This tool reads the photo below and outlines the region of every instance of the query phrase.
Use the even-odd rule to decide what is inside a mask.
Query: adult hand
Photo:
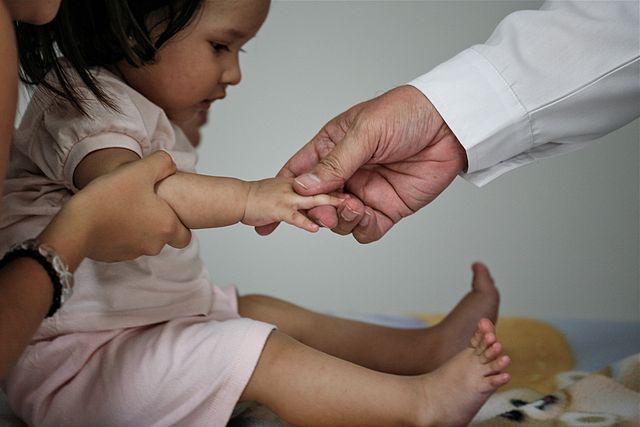
[[[337,211],[331,207],[314,208],[308,215],[339,234],[352,234],[361,244],[378,240],[399,220],[415,212],[435,199],[467,165],[466,152],[430,101],[417,89],[411,86],[401,86],[371,100],[359,104],[334,118],[323,127],[318,134],[286,163],[278,175],[296,178],[294,188],[300,195],[312,195],[337,191],[346,191],[346,201]],[[278,224],[255,228],[260,235],[270,234]]]
[[[176,172],[175,164],[167,153],[159,151],[141,160],[126,164],[106,175],[95,180],[70,199],[50,224],[39,237],[41,241],[49,244],[62,254],[72,269],[86,256],[99,261],[112,262],[133,259],[141,255],[157,255],[166,243],[177,248],[185,247],[190,242],[191,233],[180,221],[168,204],[155,193],[155,184]]]

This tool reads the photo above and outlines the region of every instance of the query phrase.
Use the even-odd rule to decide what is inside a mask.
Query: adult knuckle
[[[339,160],[335,156],[329,155],[320,160],[320,165],[324,168],[325,172],[334,177],[338,178],[342,178],[344,175],[344,169]]]
[[[332,231],[337,234],[344,236],[350,234],[351,232],[351,231],[340,224],[338,226],[333,228]]]
[[[141,246],[140,251],[143,255],[150,256],[157,255],[156,249],[155,245],[149,242],[147,242]]]
[[[176,221],[163,221],[159,226],[159,233],[161,237],[165,240],[169,240],[173,238],[178,231],[178,227]]]
[[[356,241],[357,241],[362,244],[366,244],[374,242],[378,240],[382,236],[376,236],[356,229],[356,230],[353,231],[353,235]]]
[[[184,248],[189,245],[189,244],[191,240],[191,233],[187,232],[175,243],[175,247],[180,249]]]

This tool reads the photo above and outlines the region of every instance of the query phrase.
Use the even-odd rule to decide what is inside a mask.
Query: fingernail
[[[321,182],[319,178],[315,175],[311,173],[307,173],[302,175],[295,178],[295,180],[299,185],[305,189],[310,189],[308,188],[313,187]]]
[[[368,225],[372,216],[371,212],[367,210],[365,210],[365,212],[359,224],[360,226],[365,227]]]
[[[358,215],[356,211],[351,210],[348,206],[345,206],[341,213],[341,217],[346,221],[350,222],[354,220]]]

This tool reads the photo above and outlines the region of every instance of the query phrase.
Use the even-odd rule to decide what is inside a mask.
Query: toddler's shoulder
[[[73,190],[73,172],[82,159],[94,151],[107,148],[126,148],[143,157],[153,151],[163,148],[170,149],[175,142],[175,135],[164,112],[113,74],[104,69],[98,68],[92,72],[96,82],[115,108],[105,104],[83,83],[77,75],[70,73],[86,114],[78,110],[71,102],[42,86],[36,88],[19,126],[14,135],[14,148],[35,164],[44,175],[57,182],[62,182]]]
[[[140,146],[142,150],[164,148],[164,146],[153,147],[154,134],[158,133],[158,128],[167,127],[168,120],[162,110],[109,71],[103,68],[96,68],[91,72],[96,82],[112,105],[110,106],[101,101],[80,79],[73,71],[69,73],[86,114],[79,111],[71,102],[48,89],[42,86],[36,88],[15,135],[16,142],[20,145],[42,142],[41,130],[57,144],[65,146],[75,144],[93,136],[104,134],[118,134],[125,135],[135,140]]]

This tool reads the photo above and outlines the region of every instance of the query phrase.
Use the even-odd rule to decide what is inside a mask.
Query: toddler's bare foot
[[[449,361],[435,371],[422,376],[422,388],[425,397],[424,416],[420,424],[431,426],[463,426],[467,425],[490,396],[499,387],[507,383],[510,379],[510,374],[502,372],[510,363],[509,356],[501,355],[502,345],[497,341],[493,324],[487,319],[481,319],[478,323],[477,329],[470,341],[469,347],[461,351]]]
[[[430,352],[425,372],[435,369],[466,347],[473,331],[480,319],[486,318],[495,324],[497,320],[500,297],[497,289],[487,267],[481,263],[472,264],[473,278],[471,291],[463,297],[453,310],[439,323],[427,332],[428,338],[432,343],[436,340],[438,346],[429,346]]]

